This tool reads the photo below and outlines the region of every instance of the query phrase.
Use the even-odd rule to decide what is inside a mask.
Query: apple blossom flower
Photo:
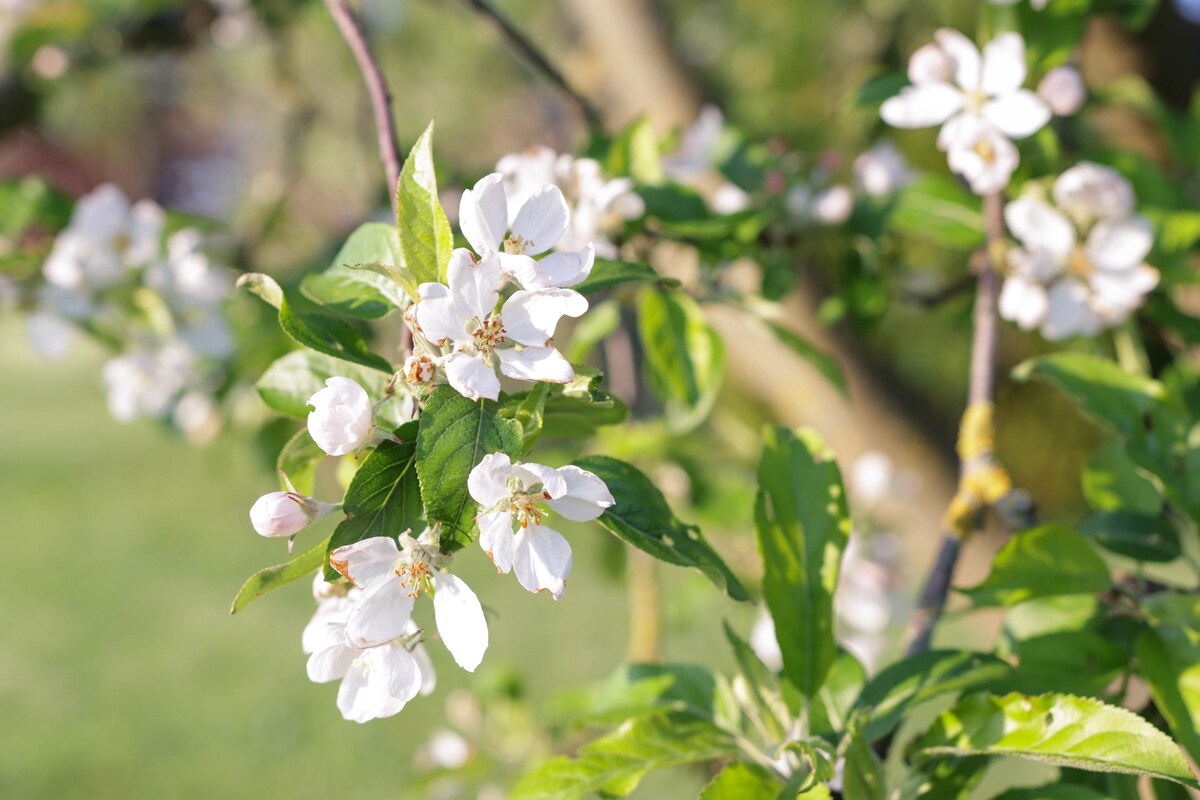
[[[615,502],[606,485],[597,475],[572,465],[556,469],[541,464],[514,462],[504,453],[493,453],[484,457],[468,476],[468,488],[471,496],[479,505],[480,545],[502,574],[514,570],[522,586],[532,592],[549,591],[556,600],[562,596],[572,564],[571,548],[562,534],[540,523],[547,513],[540,504],[569,520],[588,521],[598,517]]]
[[[1054,341],[1078,335],[1091,336],[1122,321],[1142,303],[1144,296],[1158,284],[1158,272],[1143,262],[1153,245],[1152,225],[1144,217],[1132,215],[1132,189],[1117,172],[1086,162],[1061,175],[1052,190],[1057,207],[1028,194],[1008,204],[1005,210],[1006,225],[1022,245],[1008,252],[1008,273],[997,304],[1001,316],[1026,329],[1039,328],[1043,336]]]
[[[373,407],[366,390],[350,378],[336,376],[326,379],[326,387],[318,391],[309,399],[308,404],[312,409],[307,418],[308,431],[316,444],[326,453],[333,456],[339,456],[355,452],[370,442],[375,428]]]
[[[1037,93],[1046,103],[1056,116],[1069,116],[1078,112],[1086,99],[1087,91],[1079,70],[1072,65],[1062,65],[1049,71],[1039,83]]]
[[[346,635],[347,620],[363,596],[362,590],[327,583],[318,572],[314,582],[313,592],[319,608],[302,633],[302,650],[308,655],[307,672],[310,680],[320,683],[341,679],[337,700],[338,707],[345,719],[361,723],[374,719],[393,716],[418,694],[427,695],[434,690],[436,679],[432,664],[423,646],[418,641],[419,628],[409,619],[396,638],[371,648],[358,648],[349,642]]]
[[[251,507],[249,514],[253,527],[258,534],[265,537],[288,537],[296,535],[311,522],[332,513],[339,506],[322,502],[294,491],[278,491],[263,495]]]
[[[579,317],[588,309],[587,299],[571,289],[557,288],[515,291],[496,313],[502,280],[499,256],[492,252],[477,261],[467,249],[454,250],[447,271],[448,284],[424,283],[418,287],[419,298],[410,315],[421,335],[433,345],[450,350],[441,360],[449,384],[469,399],[497,399],[501,385],[494,369],[497,361],[502,374],[521,381],[565,383],[574,378],[573,368],[553,345],[552,336],[561,316]]]
[[[430,355],[410,355],[405,360],[403,371],[406,381],[411,384],[417,385],[430,383],[434,379],[437,364]]]
[[[27,338],[34,350],[43,357],[54,360],[61,360],[69,354],[71,345],[75,337],[76,331],[72,325],[57,314],[43,310],[35,310],[28,314],[25,321]]]
[[[168,414],[174,402],[191,381],[195,368],[194,357],[185,345],[177,340],[171,340],[157,348],[139,350],[123,354],[107,361],[102,370],[103,382],[106,390],[110,414],[118,421],[129,422],[140,416],[161,418]]]
[[[570,213],[562,192],[556,185],[546,185],[529,195],[512,216],[511,235],[505,237],[513,204],[508,200],[501,173],[492,173],[479,180],[472,189],[464,191],[459,210],[459,223],[463,234],[482,260],[496,254],[501,271],[511,276],[526,290],[573,286],[581,282],[591,273],[596,251],[590,242],[579,252],[553,252],[539,260],[532,258],[554,248],[568,231]]]
[[[480,663],[488,645],[488,629],[478,598],[460,578],[439,570],[451,560],[439,552],[437,534],[428,529],[415,540],[408,533],[400,535],[400,548],[391,536],[373,537],[335,549],[330,555],[330,564],[364,593],[347,618],[345,628],[346,642],[353,647],[372,648],[388,643],[403,635],[410,622],[415,598],[424,592],[432,594],[435,620],[439,634],[459,666],[472,673]]]
[[[938,147],[948,152],[951,170],[964,175],[977,193],[993,192],[1006,185],[1017,162],[1017,152],[1009,139],[1028,137],[1047,123],[1052,115],[1049,107],[1037,94],[1022,87],[1027,74],[1024,40],[1016,33],[1001,34],[986,45],[982,54],[972,41],[953,29],[939,29],[934,43],[918,49],[911,58],[908,71],[912,85],[903,89],[900,94],[885,101],[880,110],[883,120],[894,127],[915,128],[942,125],[938,138]]]
[[[889,141],[878,141],[868,150],[858,155],[853,164],[855,183],[860,190],[871,197],[883,197],[893,194],[908,185],[913,179],[913,175],[900,151]]]
[[[747,192],[724,177],[717,167],[722,158],[729,150],[729,139],[726,135],[724,116],[717,106],[706,105],[701,110],[693,124],[682,132],[675,150],[664,155],[661,160],[663,172],[670,179],[700,192],[713,212],[726,215],[743,211],[749,207],[751,199]]]
[[[818,193],[813,202],[813,212],[816,220],[825,225],[839,225],[848,219],[853,210],[854,202],[853,194],[847,186],[840,184],[835,184]]]

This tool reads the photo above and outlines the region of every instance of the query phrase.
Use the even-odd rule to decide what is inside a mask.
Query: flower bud
[[[1047,104],[1055,115],[1066,116],[1075,114],[1081,107],[1086,98],[1087,91],[1079,71],[1074,66],[1060,66],[1047,73],[1038,86],[1037,93]]]
[[[266,537],[287,537],[295,535],[313,520],[326,515],[336,507],[296,493],[279,491],[265,494],[255,502],[250,511],[250,517],[253,527],[259,535]]]
[[[309,414],[307,424],[309,432],[315,443],[326,453],[333,456],[339,456],[354,452],[369,442],[373,427],[373,410],[367,392],[353,380],[343,377],[331,377],[326,382],[326,387],[313,395],[307,403],[313,409]]]
[[[405,362],[403,371],[408,384],[426,384],[432,381],[435,373],[435,362],[429,355],[410,355]]]

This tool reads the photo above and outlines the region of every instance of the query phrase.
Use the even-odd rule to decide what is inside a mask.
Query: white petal
[[[301,642],[303,652],[310,654],[335,646],[346,646],[345,623],[352,606],[340,603],[345,598],[338,598],[327,605],[323,604],[303,630]]]
[[[433,573],[435,619],[439,634],[459,666],[472,673],[481,662],[488,645],[488,631],[485,617],[477,596],[463,581],[448,573]]]
[[[1157,270],[1144,264],[1132,269],[1116,272],[1096,270],[1089,276],[1089,283],[1094,291],[1091,306],[1114,324],[1141,305],[1145,295],[1158,284],[1159,274]]]
[[[946,53],[935,43],[929,43],[914,51],[910,58],[908,68],[908,76],[913,85],[921,85],[935,83],[950,83],[953,78],[954,63]]]
[[[506,230],[508,217],[506,196],[500,173],[492,173],[479,180],[471,190],[464,191],[459,210],[459,222],[463,235],[479,255],[498,251]]]
[[[499,253],[501,272],[513,277],[523,289],[531,290],[543,288],[549,288],[544,276],[538,266],[538,261],[529,256],[504,253]]]
[[[501,254],[502,269],[516,279],[523,289],[532,290],[547,288],[570,287],[582,282],[589,276],[594,264],[596,253],[595,245],[590,243],[580,252],[554,252],[540,260],[535,260],[526,256]]]
[[[1103,220],[1095,224],[1088,237],[1086,247],[1088,256],[1098,268],[1108,271],[1118,271],[1131,269],[1141,265],[1153,245],[1153,229],[1148,220],[1142,217],[1133,217],[1125,220]]]
[[[573,565],[570,544],[556,531],[545,526],[533,525],[518,532],[515,551],[514,570],[521,585],[531,592],[549,591],[555,600],[560,599],[565,591],[565,582]]]
[[[130,209],[129,202],[120,188],[113,184],[107,182],[78,200],[72,215],[70,229],[92,242],[108,245],[126,226]]]
[[[490,315],[498,301],[502,279],[498,256],[494,253],[488,253],[477,262],[468,250],[461,248],[453,251],[447,271],[448,284],[453,297],[458,318],[465,321],[473,318],[484,319]]]
[[[449,288],[445,284],[435,283],[423,283],[418,288],[419,301],[414,305],[414,313],[420,333],[430,342],[439,347],[446,340],[465,344],[469,339],[466,330],[466,319],[459,314]]]
[[[529,197],[522,206],[513,223],[512,234],[514,238],[520,238],[525,244],[525,255],[538,255],[552,248],[566,233],[569,221],[569,210],[561,190],[555,185],[546,185]]]
[[[363,723],[379,717],[389,698],[374,685],[368,681],[368,674],[362,665],[355,663],[346,674],[342,681],[337,698],[337,705],[345,720]]]
[[[917,86],[905,87],[899,94],[885,101],[880,108],[881,118],[890,125],[901,128],[920,128],[941,124],[949,119],[962,108],[964,101],[963,93],[949,84],[934,83]]]
[[[1044,319],[1048,305],[1046,290],[1039,284],[1014,276],[1006,279],[998,300],[998,308],[1001,318],[1017,323],[1022,329],[1028,330],[1038,327]]]
[[[1043,127],[1050,119],[1052,115],[1049,106],[1032,91],[1023,89],[987,102],[982,109],[982,116],[994,125],[1004,134],[1013,138],[1023,138],[1032,134]]]
[[[501,573],[507,573],[511,570],[514,556],[515,540],[512,516],[510,511],[500,511],[478,515],[477,519],[480,530],[479,544]]]
[[[336,548],[330,554],[330,562],[334,569],[360,587],[366,588],[392,574],[392,567],[401,555],[395,540],[388,536],[380,536],[367,538],[354,543]]]
[[[521,482],[525,490],[527,491],[540,484],[543,494],[552,498],[563,496],[567,491],[567,483],[557,469],[541,464],[529,462],[522,462],[514,468],[513,473]]]
[[[1060,260],[1066,260],[1071,254],[1075,245],[1075,227],[1062,213],[1040,199],[1030,196],[1023,196],[1005,206],[1004,217],[1010,231],[1029,248],[1043,251]]]
[[[423,696],[427,696],[433,692],[436,686],[436,674],[431,660],[423,645],[418,645],[413,649],[412,654],[417,664],[420,675],[421,685],[419,693]]]
[[[1015,246],[1007,251],[1007,262],[1011,274],[1032,282],[1047,284],[1062,275],[1065,270],[1067,262],[1043,250],[1026,250]]]
[[[1010,32],[998,36],[986,45],[983,52],[980,89],[989,96],[1006,95],[1021,89],[1026,77],[1025,42],[1019,34]]]
[[[1134,197],[1131,184],[1118,172],[1112,168],[1089,162],[1081,162],[1063,173],[1055,182],[1053,192],[1055,202],[1069,215],[1086,225],[1097,219],[1123,218],[1132,213],[1134,206]]]
[[[509,497],[508,480],[512,473],[512,462],[508,455],[501,452],[487,454],[470,472],[468,478],[468,488],[470,496],[485,509],[489,509]]]
[[[1062,340],[1076,335],[1091,336],[1103,329],[1104,321],[1089,306],[1089,291],[1083,283],[1070,277],[1057,283],[1048,292],[1049,303],[1046,316],[1041,328],[1044,337],[1051,340]]]
[[[595,474],[572,465],[559,468],[558,473],[566,482],[567,490],[565,495],[547,501],[547,505],[555,512],[568,519],[575,521],[587,521],[599,517],[605,508],[611,507],[615,502],[605,483]]]
[[[347,621],[346,632],[348,641],[353,647],[366,648],[375,647],[390,641],[402,635],[411,617],[413,598],[409,596],[407,587],[396,578],[389,580],[380,580],[365,591],[360,602],[352,611]]]
[[[507,376],[515,379],[527,381],[540,381],[563,384],[574,379],[573,366],[555,348],[528,346],[521,350],[506,348],[495,351],[500,360],[501,371]]]
[[[480,354],[473,355],[457,352],[447,356],[443,361],[448,381],[460,394],[473,400],[478,400],[482,397],[492,400],[497,400],[500,389],[500,383],[492,366],[488,364]]]
[[[335,645],[312,653],[307,661],[306,668],[307,674],[310,680],[317,683],[322,683],[344,678],[351,667],[355,658],[359,651],[345,645]]]
[[[393,699],[406,702],[416,696],[421,687],[421,678],[418,663],[403,645],[396,643],[389,643],[368,651],[367,657],[373,672],[378,672],[379,678],[386,683],[387,692]]]
[[[578,317],[587,311],[588,301],[581,294],[569,289],[544,289],[535,291],[518,290],[506,301],[501,312],[502,321],[508,338],[521,344],[540,347],[547,346],[554,334],[555,329],[562,316]]]
[[[955,64],[955,82],[966,91],[979,87],[981,67],[981,60],[979,51],[975,44],[961,33],[953,29],[943,28],[935,32],[935,41]]]

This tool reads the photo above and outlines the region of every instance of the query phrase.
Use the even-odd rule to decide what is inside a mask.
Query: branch
[[[571,86],[560,71],[554,67],[529,38],[498,12],[489,0],[465,0],[471,7],[491,20],[514,48],[539,71],[578,105],[590,128],[594,131],[602,130],[603,126],[601,116],[596,107],[579,92]]]
[[[348,0],[323,0],[353,54],[363,78],[371,100],[380,154],[386,172],[389,196],[394,211],[396,211],[396,194],[401,168],[401,155],[391,109],[391,97],[381,70],[370,48],[361,22],[350,6]]]

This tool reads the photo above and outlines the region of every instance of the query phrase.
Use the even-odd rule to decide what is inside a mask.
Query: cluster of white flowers
[[[732,214],[749,208],[752,199],[745,191],[725,178],[717,169],[719,159],[722,154],[725,129],[723,113],[716,107],[709,105],[702,108],[695,122],[683,132],[675,150],[663,156],[662,163],[664,174],[673,181],[696,190],[702,194],[711,209],[719,214]]]
[[[1113,169],[1085,161],[1063,173],[1055,182],[1051,193],[1053,204],[1031,191],[1005,206],[1006,223],[1021,245],[1008,251],[1008,274],[999,299],[1000,315],[1026,329],[1038,328],[1047,339],[1059,340],[1079,335],[1092,336],[1123,321],[1158,283],[1158,272],[1143,262],[1154,244],[1150,221],[1134,214],[1135,199],[1130,183]]]
[[[950,169],[964,177],[976,194],[987,194],[1004,189],[1020,161],[1018,151],[1012,140],[1028,137],[1043,127],[1053,115],[1075,113],[1084,100],[1083,84],[1074,68],[1063,67],[1048,74],[1036,93],[1023,87],[1027,74],[1024,39],[1017,33],[1005,33],[991,40],[981,52],[966,36],[951,29],[939,29],[933,42],[914,51],[907,68],[911,85],[883,104],[879,112],[886,123],[899,128],[917,128],[941,125],[937,147],[947,152]]]
[[[645,205],[641,197],[633,191],[633,181],[628,178],[606,179],[600,162],[589,158],[577,158],[569,154],[557,154],[548,147],[539,146],[501,157],[495,168],[502,175],[510,212],[509,225],[514,227],[518,210],[531,198],[549,185],[556,186],[562,193],[569,208],[569,226],[554,248],[563,251],[585,250],[590,244],[599,258],[616,258],[619,248],[609,237],[627,221],[640,218],[645,212]]]
[[[224,379],[219,363],[232,355],[236,343],[222,309],[234,286],[229,271],[211,261],[203,251],[200,232],[187,228],[165,237],[166,220],[163,210],[149,199],[131,205],[119,188],[107,183],[78,201],[69,225],[58,235],[41,271],[44,282],[37,291],[37,308],[26,318],[30,344],[45,357],[64,358],[78,329],[95,331],[120,344],[124,351],[104,365],[103,378],[111,414],[121,422],[143,417],[170,419],[185,433],[208,436],[218,423],[212,392]]]
[[[912,182],[914,175],[900,151],[890,142],[881,139],[855,158],[853,165],[853,187],[838,182],[817,190],[810,182],[797,183],[787,193],[785,201],[789,213],[799,220],[826,225],[840,225],[848,219],[853,211],[857,195],[872,198],[887,198]]]

